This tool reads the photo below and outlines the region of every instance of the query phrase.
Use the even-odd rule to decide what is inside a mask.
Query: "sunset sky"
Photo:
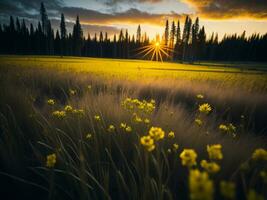
[[[161,35],[164,30],[164,24],[166,19],[177,21],[179,18],[183,24],[185,14],[193,17],[200,16],[200,24],[205,26],[208,36],[213,32],[218,32],[220,39],[224,34],[235,33],[242,33],[245,29],[248,36],[253,33],[267,33],[267,0],[43,0],[45,4],[49,17],[55,29],[59,27],[60,13],[64,13],[67,23],[68,31],[71,31],[77,14],[80,16],[81,23],[83,24],[84,34],[87,35],[88,30],[92,36],[95,32],[106,31],[110,34],[118,33],[121,28],[129,30],[130,34],[135,34],[138,24],[141,24],[142,31],[146,31],[150,37],[154,37],[157,33]],[[40,19],[39,14],[40,3],[42,0],[0,0],[0,20],[1,24],[8,23],[10,14],[16,17],[24,18],[28,23],[31,22],[36,25],[38,20]]]

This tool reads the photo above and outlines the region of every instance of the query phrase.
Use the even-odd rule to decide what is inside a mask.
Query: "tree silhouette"
[[[24,19],[15,18],[16,20],[11,16],[8,24],[0,24],[0,54],[22,54],[53,55],[67,55],[118,58],[123,58],[149,59],[149,57],[143,58],[143,55],[138,53],[151,42],[146,32],[141,33],[141,26],[138,25],[136,34],[130,35],[128,30],[121,30],[118,36],[115,33],[112,39],[109,38],[107,32],[103,33],[101,30],[97,38],[97,33],[91,38],[89,32],[86,40],[83,36],[83,33],[79,18],[79,16],[77,16],[72,33],[67,34],[65,18],[62,12],[59,28],[54,36],[54,31],[48,18],[44,4],[41,2],[40,13],[40,20],[35,28],[32,23],[28,28]],[[182,35],[181,28],[179,19],[176,26],[173,21],[169,31],[169,20],[166,21],[165,30],[162,39],[163,44],[167,44],[169,48],[174,49],[174,53],[168,51],[170,56],[162,58],[165,60],[171,59],[175,61],[190,62],[205,60],[218,61],[254,61],[267,62],[267,34],[260,35],[256,33],[248,37],[245,31],[239,35],[235,34],[229,35],[225,35],[219,42],[218,34],[214,33],[207,39],[205,26],[199,27],[199,18],[196,18],[193,24],[191,18],[187,16],[184,23]],[[161,35],[156,35],[156,41],[160,42]]]

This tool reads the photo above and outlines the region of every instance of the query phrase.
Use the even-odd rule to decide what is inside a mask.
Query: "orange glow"
[[[140,55],[142,55],[142,58],[149,57],[150,57],[150,60],[161,61],[162,63],[164,58],[168,58],[170,57],[170,53],[173,52],[173,49],[172,49],[167,46],[163,44],[159,41],[155,41],[157,42],[152,42],[152,43],[146,46],[142,47],[139,50],[141,51],[137,54]]]

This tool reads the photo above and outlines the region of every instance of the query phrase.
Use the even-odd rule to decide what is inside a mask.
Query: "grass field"
[[[234,199],[263,200],[267,198],[266,188],[267,184],[267,142],[266,138],[267,124],[267,76],[265,65],[252,63],[244,64],[210,64],[193,65],[132,60],[122,60],[64,57],[12,56],[0,56],[0,180],[2,191],[11,198],[66,199],[189,199],[193,200]]]

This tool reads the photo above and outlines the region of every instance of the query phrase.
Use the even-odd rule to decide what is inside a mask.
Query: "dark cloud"
[[[91,36],[92,37],[94,33],[98,33],[97,34],[101,31],[104,32],[108,32],[108,34],[118,34],[120,31],[121,30],[117,28],[112,26],[98,25],[82,24],[83,33],[86,38],[89,32]],[[56,28],[57,30],[60,25],[60,20],[56,19],[52,19],[51,22],[52,26]],[[73,26],[74,26],[74,22],[66,22],[67,32],[72,32]]]
[[[163,1],[165,0],[103,0],[103,4],[104,3],[108,5],[113,5],[121,3],[128,3],[126,4],[133,3],[158,3]]]
[[[199,15],[210,18],[257,18],[261,19],[263,18],[267,18],[267,1],[265,0],[184,0],[182,1],[188,3],[191,5],[196,8],[197,11]]]
[[[72,7],[65,7],[61,10],[65,15],[65,16],[74,20],[75,19],[77,14],[79,14],[80,18],[80,19],[83,23],[102,24],[116,24],[120,23],[120,24],[124,23],[137,24],[142,23],[158,25],[164,23],[166,19],[167,18],[171,18],[176,19],[180,18],[184,16],[177,13],[173,12],[169,14],[157,14],[145,12],[141,11],[137,9],[130,9],[124,12],[117,12],[109,14],[110,13],[103,13],[93,10],[86,9],[82,8]]]
[[[41,2],[44,2],[46,8],[49,15],[50,16],[54,17],[58,14],[58,10],[63,6],[64,6],[63,0],[1,0],[0,3],[0,15],[3,19],[8,17],[11,15],[22,18],[31,19],[35,19],[35,20],[39,18],[39,11]]]

